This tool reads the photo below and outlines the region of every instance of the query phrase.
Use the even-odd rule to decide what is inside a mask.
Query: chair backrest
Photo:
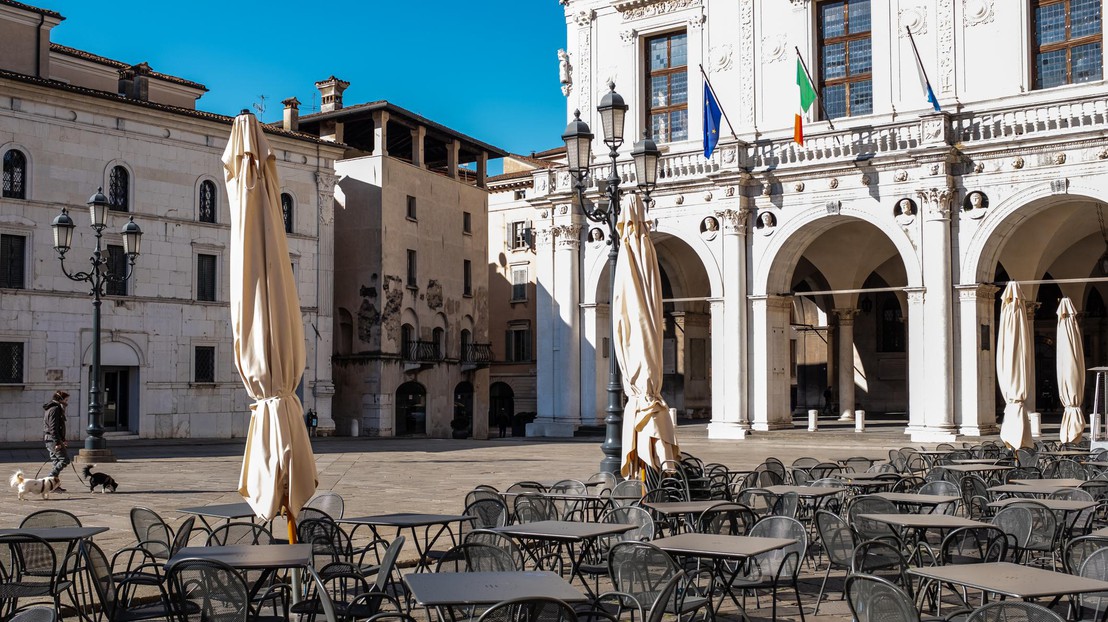
[[[1067,573],[1074,574],[1078,573],[1084,560],[1095,551],[1104,548],[1108,548],[1108,537],[1092,535],[1088,535],[1074,538],[1065,543],[1063,550],[1063,563]]]
[[[482,499],[497,499],[503,501],[503,499],[499,492],[493,489],[478,487],[467,493],[464,499],[465,507],[476,501]]]
[[[642,498],[645,492],[645,488],[643,482],[637,479],[618,481],[611,490],[611,500],[614,505],[629,505]]]
[[[486,530],[474,530],[464,535],[464,542],[475,542],[493,546],[500,549],[509,554],[514,561],[517,568],[523,568],[525,561],[525,554],[511,537],[498,532]]]
[[[847,516],[850,523],[862,539],[889,538],[898,538],[897,531],[887,524],[858,518],[862,514],[892,514],[899,513],[897,506],[892,502],[886,499],[872,495],[862,495],[853,498],[847,508]]]
[[[737,502],[750,508],[756,515],[761,516],[770,514],[777,499],[777,495],[763,488],[747,488],[739,493]]]
[[[815,518],[817,529],[822,545],[828,556],[831,565],[842,568],[849,568],[852,562],[855,545],[855,540],[850,526],[846,520],[837,514],[824,510],[820,510],[816,512]]]
[[[587,494],[587,488],[584,483],[578,480],[566,479],[557,482],[549,487],[548,492],[560,494],[567,494],[582,495]]]
[[[822,461],[818,459],[813,457],[803,457],[795,459],[790,466],[806,469],[815,466]]]
[[[777,496],[770,509],[770,513],[775,516],[783,516],[796,518],[799,506],[799,495],[795,492],[789,491]]]
[[[95,597],[96,603],[88,603],[92,605],[97,605],[100,610],[104,612],[104,619],[109,621],[115,619],[115,612],[117,605],[115,582],[113,578],[113,568],[106,555],[98,545],[90,540],[82,540],[79,547],[79,555],[88,577],[88,593]],[[80,595],[86,595],[83,590]]]
[[[641,542],[622,542],[614,545],[608,555],[609,574],[616,591],[632,596],[645,613],[651,609],[669,580],[680,572],[680,568],[669,554],[652,544]]]
[[[597,482],[599,482],[599,485],[595,487],[597,494],[604,490],[611,490],[617,484],[617,480],[614,474],[604,471],[591,474],[585,481],[586,484]]]
[[[919,495],[920,494],[959,496],[961,491],[958,486],[951,482],[943,480],[941,481],[935,481],[925,482],[918,490]]]
[[[23,533],[0,536],[0,556],[4,561],[1,583],[14,579],[23,585],[32,584],[49,589],[49,593],[53,593],[56,582],[63,569],[59,565],[59,560],[51,543],[40,537]]]
[[[1066,488],[1054,492],[1049,495],[1049,498],[1053,499],[1082,501],[1094,501],[1093,495],[1086,490],[1070,488]]]
[[[612,536],[611,542],[620,541],[651,541],[655,535],[655,524],[650,512],[641,507],[633,506],[618,506],[610,509],[601,517],[600,522],[637,525],[634,529]]]
[[[524,492],[540,493],[546,491],[546,486],[538,482],[526,480],[514,483],[507,488],[506,492],[513,493],[526,493]]]
[[[473,516],[474,520],[469,522],[469,528],[478,529],[489,529],[506,525],[509,517],[509,512],[506,503],[498,496],[493,498],[483,498],[470,502],[463,511],[463,515]]]
[[[350,561],[353,551],[349,536],[332,520],[328,518],[316,518],[298,521],[297,526],[297,541],[312,545],[314,564],[318,569],[329,562]]]
[[[829,462],[822,462],[808,469],[813,479],[818,479],[835,476],[834,474],[843,472],[843,467],[837,463]]]
[[[891,580],[908,594],[912,594],[912,584],[908,574],[909,565],[897,541],[890,539],[874,539],[858,542],[852,555],[851,572],[886,578]]]
[[[1102,548],[1092,552],[1083,560],[1077,573],[1080,576],[1108,582],[1108,548]],[[1102,615],[1108,608],[1108,592],[1079,594],[1077,602],[1080,608],[1077,619],[1102,619]],[[1093,615],[1082,615],[1085,609],[1093,609]]]
[[[242,521],[225,523],[216,527],[207,537],[207,545],[210,546],[271,544],[273,540],[272,535],[264,525]]]
[[[44,528],[67,527],[81,527],[82,523],[78,517],[68,511],[57,509],[44,509],[29,514],[20,522],[20,528]],[[70,550],[70,542],[51,542],[57,561],[64,563],[65,557]]]
[[[1039,457],[1037,452],[1028,448],[1020,448],[1015,451],[1015,457],[1017,466],[1022,467],[1038,467]]]
[[[434,572],[507,572],[517,570],[516,562],[511,555],[500,548],[494,545],[477,542],[465,542],[449,549],[438,562]]]
[[[184,559],[174,564],[168,571],[169,594],[172,601],[184,606],[178,606],[179,619],[186,622],[192,621],[247,622],[251,615],[249,591],[244,577],[236,570],[223,562],[207,559]]]
[[[178,527],[175,535],[171,544],[170,553],[171,557],[181,549],[188,545],[196,518],[192,515],[184,519]]]
[[[333,518],[338,519],[342,519],[345,506],[344,498],[338,493],[333,491],[324,491],[319,493],[308,501],[304,507],[320,509]]]
[[[685,580],[687,575],[684,571],[680,571],[673,576],[663,585],[656,598],[654,603],[649,609],[644,618],[646,622],[661,622],[668,612],[680,610],[677,606],[678,591],[680,586]]]
[[[1003,481],[1007,483],[1012,480],[1017,479],[1041,479],[1043,476],[1042,471],[1036,466],[1020,466],[1006,471],[1003,475]]]
[[[156,511],[143,507],[133,507],[130,512],[131,525],[138,544],[147,550],[150,554],[159,559],[168,559],[172,545],[173,531]]]
[[[768,571],[769,576],[788,577],[795,581],[799,571],[800,563],[804,559],[807,549],[807,531],[803,524],[794,518],[783,516],[768,516],[763,518],[751,528],[749,535],[755,537],[765,537],[791,539],[795,542],[782,548],[760,554],[754,558],[757,566],[761,569],[764,577]]]
[[[1031,520],[1031,529],[1028,540],[1021,548],[1037,551],[1048,552],[1054,551],[1057,540],[1061,535],[1059,517],[1055,512],[1038,501],[1033,499],[1022,499],[1007,506],[1025,508],[1030,512]]]
[[[1033,520],[1031,512],[1028,508],[1010,505],[999,509],[991,520],[992,524],[1001,530],[1011,538],[1013,544],[1019,549],[1025,549],[1030,539]]]
[[[746,535],[758,520],[757,514],[748,506],[737,503],[722,502],[714,505],[702,512],[698,517],[695,524],[696,532],[726,535]]]
[[[940,546],[940,560],[943,565],[956,564],[995,562],[1006,561],[1008,552],[1008,541],[1007,534],[998,528],[994,527],[965,527],[952,530],[943,539]]]
[[[905,591],[883,578],[862,574],[852,574],[847,577],[844,589],[850,610],[856,622],[919,622],[919,615],[912,598]]]
[[[1066,622],[1064,618],[1057,613],[1039,604],[1014,600],[1006,600],[989,603],[971,612],[964,622],[1007,622],[1018,619],[1022,622]]]
[[[1085,480],[1088,476],[1087,472],[1084,466],[1072,459],[1061,459],[1050,463],[1043,468],[1043,478],[1073,478]]]
[[[58,619],[57,611],[52,607],[42,606],[36,606],[21,610],[8,619],[8,622],[56,622]]]
[[[559,510],[552,500],[536,493],[521,493],[516,496],[513,503],[513,515],[516,523],[524,523],[559,519]]]
[[[577,622],[577,616],[571,606],[560,600],[552,598],[534,597],[524,597],[497,603],[487,610],[478,618],[478,622]]]
[[[843,471],[860,473],[868,470],[873,463],[871,459],[859,456],[853,456],[842,461]]]

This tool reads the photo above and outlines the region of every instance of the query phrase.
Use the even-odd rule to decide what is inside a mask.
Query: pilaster
[[[540,353],[545,356],[541,361],[539,394],[548,398],[540,401],[540,408],[537,419],[527,427],[527,436],[570,437],[581,423],[580,273],[580,248],[583,225],[572,222],[572,217],[564,219],[565,224],[555,224],[540,235],[541,252],[550,254],[551,270],[546,276],[550,293],[550,309],[538,318],[538,335],[548,335],[542,342],[550,351]],[[541,405],[545,402],[552,408],[545,412]],[[569,210],[561,210],[564,215]]]
[[[374,111],[372,117],[374,132],[374,146],[372,156],[388,156],[387,141],[387,129],[389,117],[389,112],[384,110]]]
[[[924,360],[921,369],[925,377],[927,397],[923,424],[928,435],[951,436],[955,431],[953,388],[954,375],[952,282],[950,213],[954,192],[949,188],[945,171],[941,164],[937,176],[930,179],[937,185],[917,190],[923,218],[923,227],[920,252],[927,267],[923,274],[923,284],[927,293],[923,307],[923,338]]]
[[[962,435],[975,436],[998,433],[999,429],[996,419],[995,353],[993,349],[995,340],[994,305],[999,288],[992,285],[982,284],[956,285],[959,297],[957,359],[960,379],[959,410],[960,415],[959,430]]]
[[[789,341],[791,296],[750,296],[753,342],[753,363],[748,373],[753,374],[752,426],[754,430],[763,431],[792,427],[792,417],[789,390]]]
[[[412,164],[417,167],[421,168],[425,168],[425,149],[426,127],[420,125],[415,128],[411,129],[412,151]]]

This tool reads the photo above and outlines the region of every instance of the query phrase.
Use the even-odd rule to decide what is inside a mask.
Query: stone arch
[[[103,179],[102,186],[104,195],[111,198],[110,183],[113,169],[119,167],[126,171],[127,177],[127,181],[126,212],[134,212],[136,207],[136,198],[137,178],[131,165],[121,159],[114,159],[107,163],[103,171]]]
[[[101,342],[101,366],[139,367],[145,366],[145,359],[141,348],[138,343],[124,336],[115,335],[106,340]],[[82,355],[82,365],[91,365],[92,359],[92,345],[91,341],[85,346]]]
[[[11,150],[19,151],[22,155],[24,160],[24,172],[23,183],[24,195],[21,200],[30,200],[35,198],[34,176],[34,169],[35,165],[33,152],[22,143],[12,142],[0,143],[0,161],[2,161],[6,153]]]

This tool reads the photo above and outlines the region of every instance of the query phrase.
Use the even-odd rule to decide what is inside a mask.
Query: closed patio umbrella
[[[276,160],[255,116],[245,112],[236,118],[223,158],[231,214],[230,303],[235,363],[250,397],[254,400],[238,490],[261,519],[273,519],[284,506],[288,512],[290,541],[295,541],[295,515],[315,492],[317,482],[314,456],[303,420],[303,407],[295,392],[305,367],[306,357],[301,311],[292,270],[280,204],[280,186],[276,172]]]
[[[1081,403],[1084,391],[1085,365],[1081,333],[1076,318],[1076,312],[1069,297],[1062,297],[1057,311],[1058,319],[1056,343],[1057,347],[1056,362],[1059,399],[1064,408],[1060,429],[1060,440],[1065,443],[1076,442],[1082,438],[1085,422],[1081,409]]]
[[[1032,446],[1030,424],[1024,404],[1028,393],[1032,347],[1030,324],[1027,316],[1026,303],[1019,285],[1010,281],[1002,295],[1002,303],[999,322],[996,365],[997,381],[1006,403],[1000,435],[1002,441],[1012,450]]]
[[[680,456],[675,429],[667,404],[661,395],[663,375],[662,360],[663,329],[661,280],[656,253],[644,217],[645,207],[637,194],[618,222],[622,251],[618,256],[612,300],[612,311],[615,322],[614,350],[622,374],[623,386],[627,399],[623,416],[621,473],[625,476],[637,475],[644,466],[659,467],[664,460],[675,460]]]

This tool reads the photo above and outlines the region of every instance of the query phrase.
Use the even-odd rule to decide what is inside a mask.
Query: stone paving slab
[[[338,491],[345,499],[347,516],[413,511],[452,514],[462,511],[464,494],[478,484],[490,484],[502,489],[516,481],[530,479],[543,481],[567,478],[586,478],[597,470],[602,457],[599,438],[555,439],[494,439],[486,441],[430,439],[313,438],[321,489]],[[0,527],[16,527],[24,515],[41,508],[61,508],[78,515],[86,526],[109,526],[110,530],[95,539],[109,553],[134,542],[128,515],[133,506],[148,506],[173,522],[183,518],[177,508],[242,501],[236,490],[241,466],[243,439],[227,441],[155,441],[141,440],[113,441],[111,447],[120,461],[96,467],[116,478],[121,487],[115,494],[90,493],[80,485],[73,470],[67,468],[62,481],[69,492],[54,495],[48,500],[18,501],[14,490],[0,497]],[[776,456],[787,464],[801,455],[833,460],[858,455],[883,459],[891,448],[915,446],[903,433],[903,422],[876,422],[862,434],[854,433],[852,425],[826,422],[819,432],[809,433],[803,427],[756,434],[744,441],[708,440],[705,424],[680,425],[678,430],[682,448],[708,462],[720,462],[736,468],[752,468],[769,456]],[[0,475],[19,468],[34,476],[47,456],[39,444],[0,448]],[[828,585],[832,600],[822,605],[819,617],[810,616],[812,606],[805,607],[808,620],[849,620],[848,608],[840,598],[841,579]],[[802,593],[806,602],[814,601],[823,573],[822,564],[816,573],[810,566],[804,568]],[[788,607],[792,595],[785,594],[778,616],[780,620],[799,619],[795,606]],[[761,597],[762,609],[752,610],[754,620],[769,619],[768,597]],[[723,617],[735,617],[733,605],[724,606]]]

